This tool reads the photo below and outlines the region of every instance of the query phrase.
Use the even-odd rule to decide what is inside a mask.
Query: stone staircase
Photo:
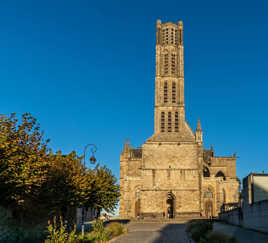
[[[205,219],[207,218],[205,217],[180,217],[176,218],[170,219],[157,218],[153,218],[135,219],[131,219],[130,222],[137,223],[156,223],[173,224],[183,224],[187,223],[192,220]]]

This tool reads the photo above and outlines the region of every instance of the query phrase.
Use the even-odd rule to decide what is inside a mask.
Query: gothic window
[[[165,44],[165,29],[162,29],[162,43]]]
[[[172,103],[176,103],[176,84],[174,81],[172,84]]]
[[[178,43],[178,30],[175,30],[175,45],[179,44]]]
[[[140,189],[137,189],[136,192],[136,199],[140,198]]]
[[[176,72],[176,60],[175,62],[176,55],[175,54],[171,54],[171,72],[174,76]]]
[[[174,44],[174,29],[171,29],[171,44]]]
[[[164,36],[165,40],[165,44],[168,44],[168,28],[166,28],[165,31],[165,36],[164,34],[165,38]]]
[[[166,80],[164,83],[164,103],[167,103],[168,101],[168,85]]]
[[[171,123],[172,125],[171,116],[171,112],[168,112],[168,132],[171,132],[172,130]]]
[[[161,112],[161,132],[165,132],[165,113],[163,112]]]
[[[178,132],[178,126],[179,128],[178,123],[178,112],[175,112],[175,132]]]
[[[169,60],[167,59],[169,59],[168,54],[164,54],[164,73],[167,74],[168,74],[168,64]]]
[[[224,173],[221,171],[220,171],[216,173],[218,174],[215,175],[215,177],[222,177],[224,181],[226,179]]]
[[[210,188],[209,189],[208,187],[204,193],[204,198],[213,198],[213,194]]]
[[[204,167],[203,170],[203,176],[206,177],[210,177],[210,172],[208,168],[206,167]]]

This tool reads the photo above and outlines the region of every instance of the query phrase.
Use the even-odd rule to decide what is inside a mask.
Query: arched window
[[[211,189],[209,188],[208,187],[204,193],[204,198],[213,198],[213,194]]]
[[[167,74],[168,74],[168,71],[169,67],[168,69],[169,64],[168,66],[169,62],[169,56],[166,52],[166,54],[164,54],[164,73]]]
[[[136,196],[135,194],[136,198],[136,199],[140,198],[140,189],[137,189],[136,192]]]
[[[171,132],[172,130],[172,123],[171,116],[171,112],[168,112],[168,132]]]
[[[167,27],[165,30],[165,43],[168,44],[168,32],[169,32]]]
[[[175,30],[175,45],[179,44],[178,43],[178,30]]]
[[[168,85],[166,80],[164,83],[164,103],[167,103],[168,101]]]
[[[210,172],[208,168],[206,167],[204,167],[203,170],[203,176],[206,177],[210,177]]]
[[[170,40],[171,44],[174,44],[174,29],[171,29],[171,31],[170,36],[171,36]]]
[[[162,43],[165,44],[165,29],[162,29]]]
[[[171,72],[174,76],[176,72],[176,63],[175,58],[176,60],[176,55],[175,54],[171,54]]]
[[[161,112],[161,132],[165,132],[165,113],[163,112]]]
[[[178,112],[175,112],[175,132],[178,132],[179,125],[178,124]]]
[[[221,171],[220,171],[216,173],[218,174],[215,175],[215,177],[222,177],[224,181],[226,179],[224,173]]]
[[[172,84],[172,103],[176,103],[176,84],[174,81]]]

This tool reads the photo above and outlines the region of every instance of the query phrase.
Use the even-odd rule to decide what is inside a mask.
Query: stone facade
[[[121,192],[119,213],[121,218],[148,217],[173,218],[184,216],[196,217],[202,215],[209,216],[217,216],[223,204],[238,202],[239,181],[236,176],[236,156],[222,157],[216,157],[212,147],[208,150],[203,150],[203,135],[199,118],[195,134],[185,120],[184,87],[184,56],[183,33],[183,25],[181,21],[176,24],[168,22],[163,24],[158,19],[157,23],[155,91],[154,126],[154,134],[139,148],[129,148],[129,140],[126,140],[120,158],[120,188]]]

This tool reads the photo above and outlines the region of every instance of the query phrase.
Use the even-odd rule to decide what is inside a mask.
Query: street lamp
[[[84,149],[84,166],[86,162],[86,150],[90,147],[92,148],[90,149],[92,154],[93,155],[89,158],[91,159],[89,159],[91,164],[95,164],[96,160],[95,156],[94,155],[94,154],[97,150],[97,148],[95,144],[87,144]]]
[[[97,149],[96,145],[92,144],[87,144],[84,149],[84,166],[86,166],[86,152],[89,147],[91,147],[90,150],[92,154],[89,160],[91,164],[95,164],[96,163],[96,159],[94,155],[94,154],[97,150]],[[85,213],[85,209],[83,206],[82,211],[82,235],[84,235],[84,229]]]

